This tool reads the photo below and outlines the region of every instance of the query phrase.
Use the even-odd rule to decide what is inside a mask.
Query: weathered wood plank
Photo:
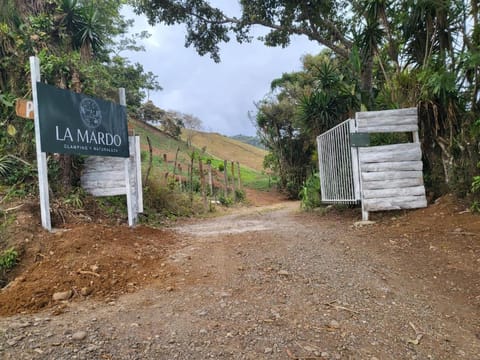
[[[357,126],[362,128],[367,126],[371,127],[376,126],[385,126],[408,125],[414,125],[418,123],[418,119],[416,115],[412,116],[407,116],[401,115],[403,116],[393,116],[395,117],[382,116],[367,118],[361,118],[361,117],[357,119]]]
[[[89,171],[100,170],[104,171],[106,169],[119,169],[124,163],[124,158],[102,157],[88,157],[85,161],[84,166],[85,170]]]
[[[123,182],[124,182],[123,175],[124,177],[124,173],[125,172],[116,170],[114,171],[101,171],[89,172],[83,173],[81,176],[81,180],[83,184],[83,182],[96,181],[94,180],[101,181],[106,181],[117,180],[117,179]]]
[[[379,189],[365,190],[363,191],[364,199],[372,199],[393,198],[397,198],[411,196],[420,196],[425,195],[425,190],[423,185],[419,186],[407,187],[399,188]]]
[[[423,175],[422,171],[385,171],[381,172],[362,172],[361,175],[362,183],[370,181],[378,181],[393,180],[397,180],[411,178],[422,179]]]
[[[427,206],[427,202],[425,196],[408,196],[404,197],[389,198],[375,199],[366,199],[362,202],[364,206],[367,211],[375,211],[392,210],[409,209],[422,208]]]
[[[123,187],[111,188],[84,188],[85,191],[90,194],[94,196],[100,197],[101,196],[108,196],[125,195],[125,186],[121,186]]]
[[[420,161],[397,161],[395,162],[371,163],[366,163],[362,164],[362,171],[365,172],[392,171],[422,171],[423,167],[423,163]]]
[[[364,124],[358,126],[358,132],[367,133],[388,133],[409,132],[413,132],[418,131],[418,124],[396,125],[387,125],[375,126],[369,123],[368,124]]]
[[[376,111],[372,111],[356,112],[356,119],[363,119],[383,117],[396,117],[413,116],[417,116],[418,112],[416,107],[410,107],[412,108],[396,109]]]
[[[416,144],[398,144],[401,145],[415,145],[413,146],[408,146],[388,145],[389,149],[385,146],[372,147],[368,148],[359,148],[359,158],[361,164],[370,163],[395,162],[406,161],[421,161],[421,157],[422,155],[420,147]],[[363,168],[362,164],[360,168]]]
[[[399,153],[410,150],[419,148],[419,145],[414,143],[403,143],[399,144],[381,145],[377,146],[363,147],[359,149],[361,154],[378,153]]]
[[[98,180],[92,179],[91,180],[82,182],[82,187],[89,188],[111,188],[116,187],[125,186],[125,181],[122,179],[102,179]]]
[[[362,187],[364,191],[367,190],[394,189],[399,188],[404,188],[418,186],[423,186],[423,181],[422,177],[417,177],[415,178],[410,178],[395,180],[368,181],[362,183]]]

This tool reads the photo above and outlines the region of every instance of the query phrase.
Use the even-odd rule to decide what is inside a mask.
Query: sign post
[[[55,87],[40,82],[40,64],[38,58],[31,56],[30,63],[33,102],[21,101],[17,103],[16,111],[21,117],[34,117],[41,214],[42,226],[51,232],[51,223],[49,201],[49,190],[46,152],[86,155],[105,158],[107,164],[113,163],[114,158],[125,158],[121,162],[125,179],[125,185],[127,198],[129,225],[134,226],[137,221],[138,213],[143,211],[143,200],[141,196],[140,141],[138,137],[132,137],[129,142],[126,108],[125,89],[119,89],[120,105]],[[107,174],[114,175],[106,170]]]
[[[41,214],[42,227],[51,232],[51,223],[49,201],[49,196],[48,175],[46,153],[41,150],[42,148],[40,132],[40,127],[38,105],[37,82],[40,82],[40,67],[39,58],[32,56],[30,59],[30,67],[32,87],[33,105],[35,136],[37,160],[39,187]]]
[[[125,180],[126,192],[127,204],[128,222],[130,227],[134,226],[137,221],[137,213],[134,209],[135,204],[134,203],[134,197],[132,193],[132,188],[136,189],[135,184],[131,184],[132,180],[130,176],[131,171],[130,164],[130,159],[125,157],[124,163],[125,163],[124,167],[125,171]],[[124,88],[119,88],[119,102],[121,106],[126,106],[126,96]],[[135,151],[135,144],[130,144],[129,152]]]

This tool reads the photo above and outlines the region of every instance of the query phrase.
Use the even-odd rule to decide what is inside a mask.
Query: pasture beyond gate
[[[418,135],[418,120],[416,107],[406,109],[364,112],[356,113],[355,119],[349,119],[317,137],[322,203],[344,203],[349,204],[361,202],[362,208],[362,220],[368,220],[368,211],[376,211],[421,208],[427,205],[423,180],[420,142]],[[370,133],[411,133],[412,142],[397,144],[377,146],[369,146],[369,137]]]

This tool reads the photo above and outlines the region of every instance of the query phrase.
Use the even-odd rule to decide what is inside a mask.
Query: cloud
[[[126,54],[131,61],[141,63],[146,71],[151,71],[158,76],[159,81],[164,90],[150,94],[150,99],[159,107],[192,114],[200,118],[206,129],[228,135],[244,134],[255,135],[255,129],[248,116],[248,112],[255,110],[254,102],[258,102],[269,92],[271,81],[286,72],[298,71],[301,67],[301,57],[306,54],[320,52],[320,46],[304,37],[295,37],[288,48],[270,48],[257,41],[240,45],[234,41],[221,45],[221,62],[217,64],[207,56],[200,57],[194,49],[184,47],[185,29],[182,25],[168,27],[161,25],[150,27],[144,17],[135,16],[128,7],[124,12],[127,18],[135,18],[133,33],[148,29],[152,36],[144,42],[146,53],[130,53]]]

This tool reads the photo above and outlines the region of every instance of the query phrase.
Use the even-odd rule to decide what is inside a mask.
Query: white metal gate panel
[[[348,204],[357,203],[360,199],[360,195],[356,152],[351,150],[350,137],[351,128],[354,124],[354,119],[349,119],[317,137],[319,167],[322,203],[344,203]]]

